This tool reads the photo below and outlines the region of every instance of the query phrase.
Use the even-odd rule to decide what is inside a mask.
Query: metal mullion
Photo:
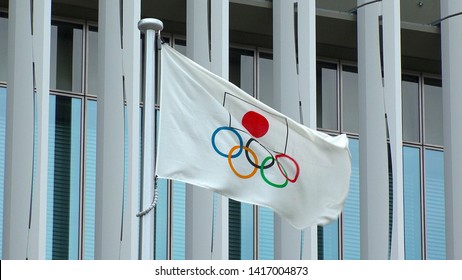
[[[84,259],[85,251],[84,253],[85,243],[85,211],[86,199],[85,195],[86,189],[86,158],[87,120],[87,104],[88,100],[85,97],[81,100],[83,100],[82,110],[81,137],[81,153],[80,157],[81,161],[80,167],[81,165],[80,180],[81,180],[80,187],[79,219],[80,223],[79,230],[79,259]],[[81,86],[83,94],[85,96],[87,92],[88,56],[88,33],[89,25],[85,23],[83,27],[82,49],[82,73]]]
[[[84,94],[82,93],[75,92],[62,90],[52,89],[50,89],[50,94],[57,96],[62,96],[74,98],[84,98]]]

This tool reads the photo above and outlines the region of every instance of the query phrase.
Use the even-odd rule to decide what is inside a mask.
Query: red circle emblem
[[[262,115],[254,111],[248,111],[242,118],[242,124],[253,137],[258,138],[259,138],[265,135],[268,131],[269,127],[269,123],[267,119]]]

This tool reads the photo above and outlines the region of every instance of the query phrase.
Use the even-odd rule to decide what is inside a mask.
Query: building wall
[[[47,127],[47,166],[37,169],[47,175],[46,198],[41,198],[46,218],[46,233],[43,241],[45,254],[28,257],[52,259],[94,259],[98,245],[96,220],[97,204],[101,202],[97,194],[97,141],[101,81],[99,65],[102,45],[98,19],[98,7],[90,1],[53,1],[49,29],[50,38],[48,119],[44,123]],[[392,256],[392,243],[399,242],[400,259],[435,259],[458,258],[446,253],[448,223],[458,223],[446,219],[445,174],[444,143],[446,143],[443,118],[444,113],[441,68],[441,48],[440,27],[427,25],[420,21],[439,18],[439,13],[423,14],[421,18],[409,19],[407,14],[411,11],[402,9],[401,44],[402,72],[400,101],[402,116],[402,159],[388,159],[387,170],[381,170],[389,175],[386,203],[389,220],[385,220],[387,244],[383,250]],[[317,239],[307,243],[302,237],[295,243],[294,255],[314,246],[316,255],[309,258],[328,259],[355,259],[366,258],[361,254],[362,234],[373,235],[362,219],[360,176],[361,142],[360,87],[360,77],[358,73],[358,50],[357,15],[339,6],[324,6],[317,2],[316,21],[316,125],[318,130],[334,135],[346,133],[350,139],[352,170],[349,195],[343,212],[336,222],[316,229]],[[273,84],[275,69],[281,64],[273,58],[273,17],[278,11],[270,1],[254,1],[245,4],[241,1],[230,1],[229,14],[229,80],[263,102],[279,110],[286,93],[277,91]],[[269,209],[229,200],[227,225],[212,223],[212,228],[203,228],[215,240],[220,229],[228,232],[227,246],[220,245],[228,259],[267,259],[282,258],[277,249],[290,241],[278,239],[277,216]],[[158,204],[151,217],[154,221],[154,234],[152,243],[143,246],[152,246],[153,259],[187,259],[188,240],[186,187],[184,183],[160,180],[158,184],[159,194]],[[16,254],[4,248],[14,242],[11,237],[5,237],[5,215],[18,207],[28,212],[30,207],[6,202],[5,189],[13,187],[6,185],[7,145],[7,110],[12,66],[7,61],[12,52],[7,45],[14,45],[11,41],[11,3],[2,1],[0,7],[0,122],[0,180],[2,258],[22,258],[23,252]],[[182,1],[159,1],[141,1],[141,17],[155,17],[164,21],[163,39],[185,55],[187,51],[186,3]],[[136,186],[127,182],[129,171],[128,156],[133,154],[141,159],[141,153],[129,147],[130,130],[124,129],[123,152],[124,180],[118,190],[124,200],[120,205],[123,218],[130,210],[125,207],[128,192],[141,193],[141,178]],[[120,248],[127,246],[134,252],[139,252],[138,226],[131,225],[131,235],[120,236],[121,227],[117,228],[117,238],[121,237]],[[402,161],[403,187],[399,193],[393,188],[392,171],[393,160]],[[138,127],[141,136],[145,96],[140,92],[127,92],[139,98]],[[120,258],[138,258],[139,254],[118,250]],[[403,222],[403,228],[394,227],[397,210]],[[30,184],[24,193],[27,202],[37,194],[30,191]],[[217,212],[217,198],[210,207],[215,222]],[[128,122],[128,112],[124,111],[124,127],[129,128],[134,122]],[[39,117],[30,120],[37,136]],[[402,235],[399,240],[390,237],[399,230]],[[462,249],[449,243],[459,255]],[[138,75],[139,87],[143,86],[142,75]],[[455,208],[455,214],[462,214],[460,208]],[[402,197],[402,205],[397,202],[396,197]],[[131,52],[141,54],[142,45],[139,49]],[[24,176],[35,176],[30,170]],[[142,205],[135,205],[135,209],[142,209]],[[32,67],[23,70],[32,73]],[[24,232],[31,232],[30,228],[24,228]],[[141,60],[139,71],[143,73]]]

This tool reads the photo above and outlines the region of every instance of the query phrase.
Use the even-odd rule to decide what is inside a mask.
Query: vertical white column
[[[383,33],[384,77],[384,88],[385,100],[391,150],[393,181],[393,217],[392,250],[391,259],[404,259],[404,199],[403,176],[402,137],[402,113],[401,90],[401,43],[400,10],[400,1],[396,0],[385,0],[382,2],[383,16]]]
[[[46,242],[46,207],[48,143],[49,68],[51,5],[49,1],[37,0],[34,4],[34,13],[32,22],[30,2],[24,1],[12,1],[9,6],[8,71],[7,120],[6,155],[5,174],[3,259],[44,259]],[[33,58],[35,58],[36,87],[36,122],[37,126],[35,176],[33,178],[34,130],[34,113]],[[31,25],[34,29],[34,36],[31,35]]]
[[[141,1],[123,1],[123,8],[123,74],[125,78],[125,85],[127,109],[128,138],[128,157],[127,161],[128,167],[127,182],[126,205],[123,220],[124,218],[123,238],[121,255],[121,259],[138,259],[139,231],[139,220],[136,216],[139,210],[139,199],[138,195],[139,191],[139,167],[140,145],[140,46],[140,33],[137,26],[140,19],[141,9]]]
[[[294,19],[295,12],[294,5],[295,1],[286,1],[278,0],[273,2],[273,63],[274,93],[280,95],[275,105],[280,112],[313,128],[316,124],[316,95],[316,82],[315,17],[314,1],[298,1],[298,49],[299,65],[297,65],[296,42]],[[303,252],[301,252],[301,231],[294,228],[279,216],[275,214],[275,238],[275,259],[299,259],[302,254],[304,259],[317,259],[317,226],[305,230]],[[297,66],[300,71],[297,73]]]
[[[51,22],[51,1],[45,0],[34,0],[34,20],[33,25],[34,29],[33,40],[33,55],[35,63],[36,87],[37,117],[36,173],[35,178],[35,183],[36,189],[34,190],[32,214],[31,227],[30,240],[31,243],[35,243],[39,246],[30,247],[30,255],[40,259],[45,259],[46,237],[46,216],[47,206],[48,148],[49,106],[49,100],[50,62],[50,44]]]
[[[96,186],[96,217],[95,240],[95,259],[119,259],[121,247],[121,231],[124,176],[124,107],[122,77],[122,61],[119,5],[114,5],[114,1],[104,0],[99,0],[98,56],[98,96],[97,135],[97,163]]]
[[[214,247],[215,254],[212,255],[212,231],[213,205],[214,193],[205,189],[196,187],[188,184],[186,187],[186,259],[196,259],[227,258],[227,250],[223,251],[219,248]],[[187,4],[187,56],[207,69],[211,69],[209,46],[208,4],[208,0],[189,0]],[[227,215],[227,207],[222,203],[218,206],[217,219],[220,215],[220,222],[215,225],[215,245],[227,243],[227,239],[222,239],[226,236],[217,236],[227,231],[227,223],[223,224],[227,219],[222,219],[224,215]],[[222,61],[224,53],[220,53],[217,49],[224,44],[214,34],[215,43],[220,45],[213,46],[214,52],[214,59]],[[220,66],[220,61],[213,67],[216,71],[224,73],[224,65]],[[212,9],[211,13],[223,13],[224,11],[220,9],[220,4],[214,3],[215,12]],[[220,26],[215,26],[213,32],[224,29],[226,27]],[[227,245],[221,249],[226,249]],[[219,200],[223,202],[221,198]]]
[[[229,76],[229,1],[211,1],[211,71],[214,73],[227,80]],[[217,206],[213,245],[213,250],[212,259],[228,259],[229,255],[229,239],[228,220],[229,222],[228,209],[229,201],[226,197],[216,194],[217,198]]]
[[[305,0],[298,0],[298,45],[299,55],[299,85],[301,105],[302,109],[301,114],[301,123],[313,129],[317,129],[316,112],[316,5],[315,1]],[[317,239],[317,226],[315,225],[304,230],[304,236],[302,259],[317,259],[318,254]]]
[[[388,259],[388,217],[389,213],[388,202],[389,193],[388,176],[388,161],[383,90],[381,72],[379,38],[379,17],[382,3],[374,3],[359,8],[357,12],[358,54],[359,119],[359,129],[360,181],[360,211],[361,259]],[[364,4],[368,0],[358,0],[358,6]]]
[[[445,182],[446,222],[446,255],[447,259],[462,259],[462,219],[460,216],[462,212],[462,147],[461,143],[462,135],[462,96],[461,92],[462,86],[462,58],[461,54],[462,46],[462,15],[458,15],[447,19],[441,23],[442,59],[443,102],[444,150]],[[462,1],[454,0],[449,0],[445,1],[441,1],[441,18],[462,12]]]

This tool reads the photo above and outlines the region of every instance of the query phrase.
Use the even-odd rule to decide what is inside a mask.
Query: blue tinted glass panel
[[[426,233],[427,255],[427,259],[446,259],[445,220],[445,204],[444,181],[444,155],[442,151],[427,150],[425,152],[425,211]]]
[[[329,224],[319,227],[318,232],[318,259],[329,260],[339,260],[339,226],[338,219]]]
[[[241,203],[241,260],[253,260],[253,242],[254,224],[253,205],[245,203]]]
[[[159,179],[157,184],[158,192],[158,201],[155,210],[156,211],[155,218],[155,259],[159,260],[163,260],[167,259],[167,220],[168,210],[167,203],[168,199],[167,192],[167,180],[163,179]],[[144,208],[150,205],[146,205],[143,209],[144,211]]]
[[[264,260],[274,260],[274,213],[271,209],[263,207],[259,207],[259,259]]]
[[[49,159],[48,187],[47,224],[47,258],[52,259],[78,259],[78,252],[79,212],[80,167],[81,127],[81,100],[79,99],[50,95],[50,102]]]
[[[85,187],[84,210],[84,259],[89,260],[94,259],[95,226],[95,206],[96,184],[96,153],[97,113],[97,105],[96,101],[88,101],[87,106],[86,126],[85,159]]]
[[[344,223],[343,230],[343,239],[344,259],[360,259],[360,203],[359,180],[359,141],[355,139],[349,139],[349,146],[352,159],[352,171],[350,179],[350,187],[348,196],[345,203],[343,214]]]
[[[173,186],[173,210],[172,217],[173,221],[172,236],[172,259],[179,260],[185,260],[185,240],[186,236],[185,227],[185,212],[186,194],[185,183],[177,181],[174,181]]]
[[[5,161],[6,127],[6,101],[7,103],[6,96],[6,88],[0,88],[0,240],[3,240],[3,213],[4,191],[4,183]],[[2,242],[0,242],[0,259],[2,259]]]
[[[417,260],[422,258],[422,242],[421,219],[421,185],[420,162],[420,149],[409,147],[403,147],[403,166],[404,188],[404,220],[405,242],[405,259]]]

